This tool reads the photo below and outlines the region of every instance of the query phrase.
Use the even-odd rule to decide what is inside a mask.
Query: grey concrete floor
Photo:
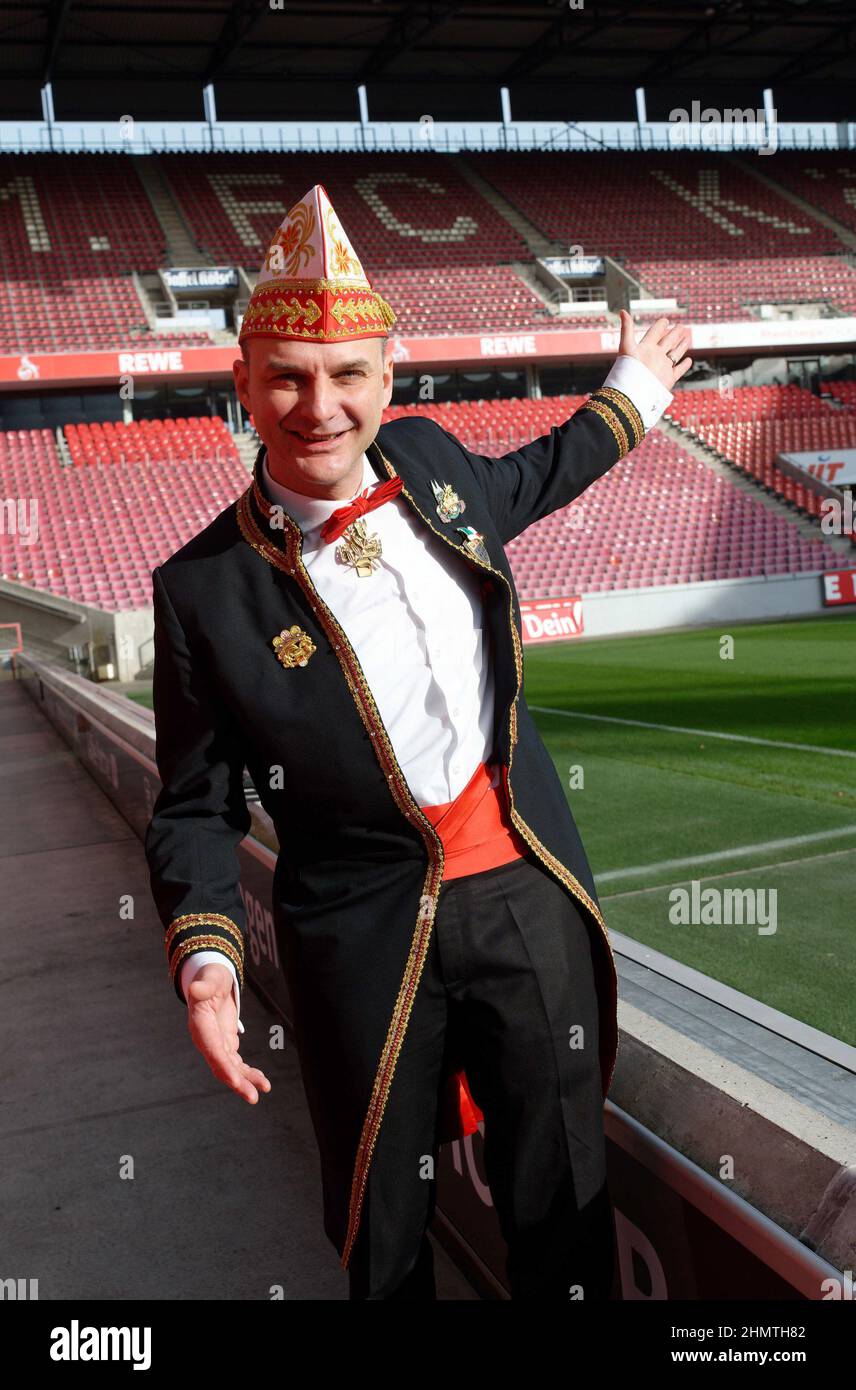
[[[270,1300],[277,1289],[290,1300],[348,1299],[348,1280],[323,1229],[317,1150],[293,1046],[272,1053],[266,1045],[271,1016],[248,989],[242,1001],[243,1059],[257,1062],[271,1079],[272,1091],[251,1107],[215,1079],[192,1042],[166,969],[162,928],[150,897],[147,866],[140,841],[17,683],[0,682],[0,870],[2,874],[0,1002],[0,1150],[4,1177],[2,1278],[37,1279],[39,1299]],[[472,1300],[478,1296],[434,1240],[439,1298]],[[124,894],[134,901],[134,920],[122,920],[118,912]]]

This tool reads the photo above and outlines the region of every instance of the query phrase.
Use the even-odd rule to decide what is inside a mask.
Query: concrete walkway
[[[1,1278],[37,1279],[39,1299],[347,1300],[349,1282],[323,1229],[318,1157],[294,1049],[272,1052],[264,1045],[271,1017],[249,989],[242,1000],[243,1058],[263,1066],[273,1090],[253,1108],[215,1080],[189,1038],[185,1013],[167,976],[162,929],[149,893],[147,867],[140,841],[17,683],[0,681],[0,838],[2,974],[0,981],[0,1142],[5,1192]],[[440,1298],[474,1300],[473,1290],[434,1240]],[[125,894],[135,905],[132,922],[119,917]]]

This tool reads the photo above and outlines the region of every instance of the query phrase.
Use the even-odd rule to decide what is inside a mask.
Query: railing
[[[456,124],[438,121],[427,115],[417,121],[342,125],[327,121],[311,125],[227,122],[213,126],[203,122],[171,123],[141,122],[125,117],[111,123],[0,122],[0,153],[65,152],[123,153],[137,156],[173,152],[243,152],[451,153],[489,151],[573,150],[667,150],[677,148],[715,152],[753,151],[770,143],[765,126],[754,134],[738,119],[722,125],[722,142],[712,146],[710,126],[662,122],[641,126],[634,122],[593,123],[581,122],[493,122]],[[777,149],[831,150],[856,148],[856,123],[775,123],[775,145]],[[687,143],[680,137],[689,130]]]

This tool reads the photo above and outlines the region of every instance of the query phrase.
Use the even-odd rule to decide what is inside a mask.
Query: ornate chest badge
[[[437,504],[435,511],[444,522],[452,521],[462,514],[465,509],[465,503],[454,491],[449,483],[441,484],[431,479],[431,485]]]
[[[344,533],[344,543],[336,547],[335,555],[337,560],[353,567],[359,577],[369,577],[378,566],[378,559],[382,553],[381,540],[377,534],[368,535],[364,518],[360,517],[355,520]]]
[[[278,659],[284,667],[289,668],[300,666],[305,667],[311,655],[317,649],[310,636],[295,624],[289,629],[284,629],[276,636],[272,637],[272,643]]]
[[[465,538],[462,548],[484,564],[490,565],[490,557],[484,543],[484,536],[469,525],[456,528]]]

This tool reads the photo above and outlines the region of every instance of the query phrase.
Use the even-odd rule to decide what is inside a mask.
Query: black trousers
[[[425,1232],[435,1210],[438,1113],[442,1072],[448,1058],[465,1068],[472,1095],[484,1114],[484,1164],[507,1253],[507,1279],[513,1299],[607,1299],[613,1275],[612,1209],[606,1184],[603,1103],[598,1055],[598,1009],[588,932],[573,899],[531,855],[502,866],[442,883],[428,954],[417,991],[370,1170],[359,1230],[348,1266],[350,1299],[436,1299],[432,1249]]]

